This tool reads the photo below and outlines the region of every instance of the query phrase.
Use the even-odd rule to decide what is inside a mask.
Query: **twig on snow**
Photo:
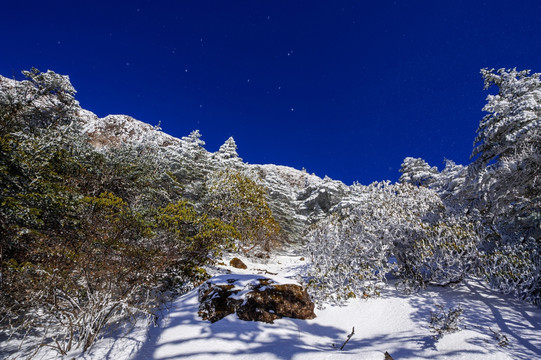
[[[354,334],[354,328],[353,326],[352,331],[347,337],[347,338],[340,348],[340,350],[344,350],[343,349],[348,342]]]

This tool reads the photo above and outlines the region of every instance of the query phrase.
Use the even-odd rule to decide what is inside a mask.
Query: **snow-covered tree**
[[[497,95],[487,95],[487,103],[482,110],[489,113],[482,120],[477,131],[477,136],[474,142],[474,149],[471,156],[475,158],[474,165],[484,167],[498,160],[503,156],[507,156],[516,152],[517,144],[527,140],[527,134],[541,126],[541,81],[539,72],[530,76],[530,70],[517,71],[516,69],[502,69],[496,71],[492,69],[481,69],[484,80],[485,91],[495,85],[500,89]]]
[[[428,186],[434,181],[438,174],[438,170],[437,167],[431,167],[426,161],[421,158],[406,157],[403,162],[400,170],[399,170],[402,174],[399,180],[402,183],[408,183],[417,186]]]
[[[168,160],[170,171],[184,188],[184,196],[195,201],[199,201],[204,195],[206,191],[205,184],[207,178],[209,174],[213,169],[210,159],[210,155],[204,147],[205,143],[202,139],[199,130],[193,130],[190,135],[182,138],[179,147],[176,152],[169,157]]]
[[[27,132],[45,128],[52,125],[58,125],[70,123],[79,107],[78,102],[73,98],[76,92],[69,80],[69,76],[57,74],[49,70],[43,73],[33,67],[30,71],[22,71],[28,80],[20,82],[3,78],[0,79],[0,135],[12,131],[22,131]]]
[[[31,82],[37,91],[37,95],[53,95],[57,97],[59,101],[66,103],[70,103],[74,101],[74,96],[76,92],[69,79],[69,76],[57,74],[49,69],[46,73],[40,72],[37,68],[33,68],[29,71],[24,71],[22,72]]]
[[[495,84],[498,88],[498,95],[487,95],[487,103],[483,110],[489,113],[480,122],[472,154],[473,162],[470,166],[470,182],[475,187],[479,201],[475,206],[489,234],[485,246],[485,268],[487,276],[492,283],[507,292],[512,292],[535,303],[541,303],[541,286],[539,280],[541,261],[539,254],[541,232],[541,74],[530,75],[530,70],[518,71],[514,69],[483,69],[482,73],[485,80],[485,90]]]
[[[188,136],[182,137],[182,151],[193,157],[196,157],[200,151],[204,148],[205,142],[201,138],[202,136],[199,130],[193,130]]]
[[[215,154],[216,159],[221,162],[232,163],[230,162],[239,163],[243,161],[239,156],[237,152],[237,146],[235,141],[233,137],[229,137],[225,142],[225,143],[221,145],[219,149]]]
[[[471,179],[477,184],[481,200],[480,207],[484,207],[484,212],[496,217],[503,216],[508,220],[528,217],[528,213],[540,214],[541,180],[538,175],[541,169],[541,74],[530,75],[530,70],[518,71],[514,69],[500,69],[496,72],[492,69],[482,69],[482,73],[485,81],[485,89],[489,89],[493,84],[499,88],[498,95],[487,95],[487,103],[483,109],[488,113],[481,121],[477,133],[472,154],[473,162],[470,168]],[[539,221],[531,227],[512,230],[511,232],[521,232],[539,234]]]

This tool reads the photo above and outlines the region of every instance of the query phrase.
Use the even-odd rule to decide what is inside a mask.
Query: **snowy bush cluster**
[[[402,279],[401,284],[405,289],[420,288],[429,283],[444,285],[460,281],[468,271],[476,266],[478,237],[473,224],[463,217],[456,214],[449,214],[436,192],[424,187],[418,187],[408,184],[393,184],[382,182],[367,186],[355,185],[360,203],[339,209],[334,215],[312,226],[307,237],[307,246],[313,266],[309,278],[312,295],[319,300],[341,301],[350,297],[365,297],[378,292],[379,287],[391,272]]]
[[[333,215],[312,226],[307,234],[308,250],[313,264],[309,279],[314,296],[322,300],[339,301],[352,296],[365,296],[378,288],[374,285],[384,282],[386,273],[392,273],[400,277],[400,284],[408,291],[430,283],[441,285],[459,282],[466,275],[483,276],[495,287],[536,304],[541,305],[541,170],[541,85],[540,74],[530,75],[529,71],[482,69],[486,90],[496,85],[499,93],[488,95],[484,109],[488,114],[481,120],[472,154],[472,163],[466,166],[458,165],[448,160],[444,169],[440,172],[422,159],[407,157],[402,164],[400,184],[376,183],[369,186],[355,185],[353,190],[358,195],[356,201],[345,201],[332,209]]]

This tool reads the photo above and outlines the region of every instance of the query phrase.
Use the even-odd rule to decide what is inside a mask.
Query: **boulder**
[[[243,261],[236,257],[234,257],[234,258],[230,260],[230,266],[241,269],[247,269],[247,266]]]
[[[283,317],[302,319],[315,319],[314,305],[305,289],[297,284],[281,284],[272,279],[254,275],[247,275],[241,276],[237,274],[234,278],[230,275],[214,278],[207,281],[199,288],[199,315],[205,320],[215,322],[230,314],[235,313],[240,319],[248,321],[258,321],[270,323]]]
[[[235,312],[238,305],[238,300],[231,297],[231,295],[235,294],[239,291],[234,289],[234,284],[222,285],[218,285],[205,282],[199,289],[199,309],[198,313],[204,320],[208,320],[214,322],[219,320],[226,316]]]

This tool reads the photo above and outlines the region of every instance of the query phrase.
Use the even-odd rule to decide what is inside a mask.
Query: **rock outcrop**
[[[270,323],[283,317],[302,319],[315,319],[314,305],[305,289],[298,284],[286,283],[280,283],[272,279],[255,275],[237,275],[219,276],[209,280],[202,285],[199,290],[199,315],[205,320],[215,322],[230,314],[236,313],[240,319],[248,321],[258,321]]]

